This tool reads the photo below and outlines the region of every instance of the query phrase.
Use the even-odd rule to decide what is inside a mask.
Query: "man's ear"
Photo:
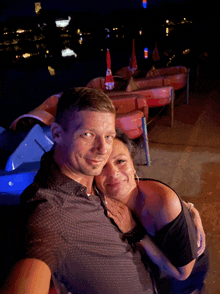
[[[53,122],[51,126],[51,131],[52,137],[55,143],[60,144],[62,143],[63,139],[63,128],[58,123],[54,122]]]

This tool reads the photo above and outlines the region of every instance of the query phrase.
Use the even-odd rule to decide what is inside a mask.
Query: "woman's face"
[[[112,152],[109,158],[100,175],[95,177],[95,180],[98,188],[104,195],[112,197],[126,204],[130,192],[136,187],[136,183],[134,177],[135,171],[132,159],[130,155],[129,151],[124,143],[117,139],[114,139]]]

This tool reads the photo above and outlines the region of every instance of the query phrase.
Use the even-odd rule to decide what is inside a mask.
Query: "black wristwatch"
[[[147,233],[146,229],[145,228],[140,226],[141,227],[136,227],[128,232],[123,234],[122,236],[122,240],[124,241],[127,240],[130,245],[134,244],[138,242],[144,238],[144,237]]]

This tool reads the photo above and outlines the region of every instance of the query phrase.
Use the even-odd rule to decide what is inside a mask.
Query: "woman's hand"
[[[136,227],[136,223],[133,218],[131,212],[127,206],[119,201],[109,197],[105,197],[105,201],[107,208],[107,213],[108,217],[112,218],[117,225],[121,231],[122,233],[126,233]]]
[[[202,223],[202,221],[198,210],[193,206],[192,208],[191,206],[190,213],[191,215],[195,225],[197,233],[197,242],[198,250],[197,255],[198,257],[203,254],[206,246],[206,237]],[[184,201],[183,201],[187,208],[188,208],[188,204]]]

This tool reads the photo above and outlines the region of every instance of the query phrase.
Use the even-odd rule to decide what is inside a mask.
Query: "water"
[[[84,86],[92,79],[99,76],[105,76],[106,68],[106,64],[105,55],[88,60],[82,61],[72,60],[68,66],[55,68],[55,75],[51,76],[46,65],[35,69],[28,67],[18,68],[20,67],[2,69],[0,73],[1,93],[0,102],[0,126],[7,127],[11,124],[12,121],[22,114],[26,113],[41,104],[45,99],[54,94],[61,92],[71,87]],[[128,65],[129,59],[129,55],[116,55],[114,59],[112,55],[112,68],[120,69],[123,66]]]
[[[60,65],[58,66],[51,64],[52,67],[55,67],[55,76],[50,76],[47,66],[49,61],[45,61],[41,65],[36,62],[32,64],[28,59],[24,60],[26,66],[16,64],[12,66],[0,69],[0,126],[7,128],[19,116],[30,111],[42,103],[45,99],[54,94],[62,92],[71,87],[84,86],[92,79],[99,76],[105,76],[106,70],[106,49],[100,50],[111,44],[110,50],[112,65],[112,70],[113,74],[118,70],[124,66],[128,66],[131,53],[132,42],[129,38],[115,41],[114,47],[112,43],[101,44],[90,44],[83,52],[84,56],[83,59],[79,58],[74,60],[72,59],[66,62],[64,66]],[[152,60],[151,56],[153,48],[149,48],[149,57],[146,61],[144,58],[144,51],[147,41],[144,36],[140,39],[135,40],[136,55],[138,64],[138,68],[150,69]],[[194,62],[191,58],[190,63]],[[95,53],[93,56],[93,50]]]

